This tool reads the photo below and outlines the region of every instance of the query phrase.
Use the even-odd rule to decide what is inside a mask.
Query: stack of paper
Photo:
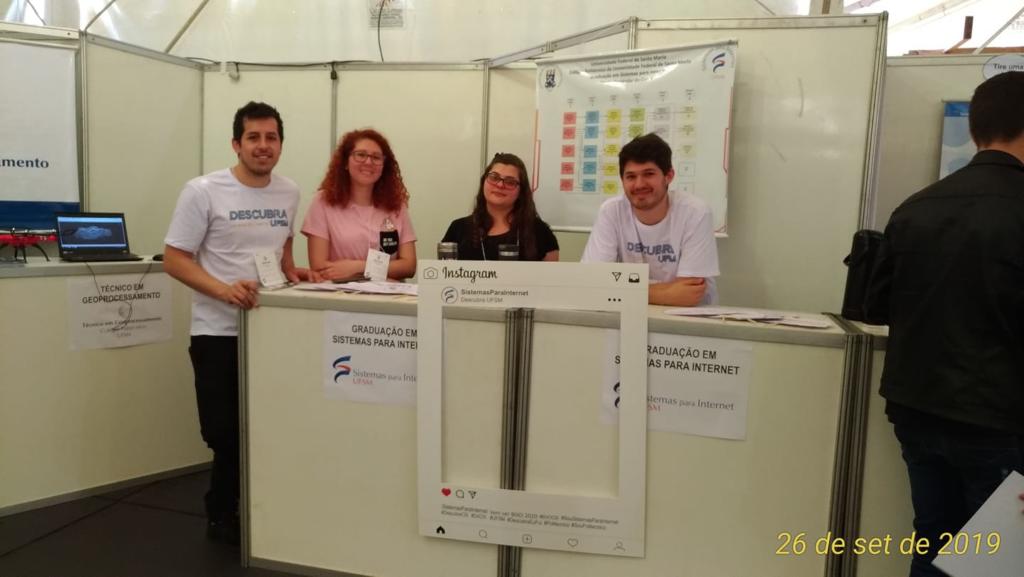
[[[368,281],[364,282],[352,282],[337,284],[331,282],[299,284],[295,289],[317,292],[334,292],[341,291],[368,294],[399,295],[407,295],[416,296],[418,287],[414,284],[393,282],[379,282]]]
[[[336,292],[340,290],[339,285],[329,282],[322,282],[320,283],[303,283],[295,286],[294,289],[315,292]]]
[[[394,282],[382,282],[369,281],[365,282],[352,282],[335,285],[344,291],[351,292],[369,294],[378,294],[393,295],[397,294],[415,296],[418,294],[418,286],[414,284]]]
[[[664,313],[675,316],[710,318],[728,320],[745,321],[805,328],[829,328],[833,326],[830,322],[822,320],[792,315],[785,315],[775,312],[750,309],[715,307],[686,307],[680,308],[667,309]]]

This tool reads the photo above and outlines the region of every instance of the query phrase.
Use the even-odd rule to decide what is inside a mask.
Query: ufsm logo
[[[557,67],[547,67],[542,73],[544,87],[547,91],[551,91],[558,87],[561,81],[561,70]]]
[[[333,380],[337,384],[340,377],[351,375],[351,365],[347,364],[351,361],[351,355],[345,355],[338,358],[331,364],[335,372]]]

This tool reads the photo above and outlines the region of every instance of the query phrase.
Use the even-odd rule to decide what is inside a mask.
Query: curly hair
[[[539,217],[536,210],[528,173],[524,163],[518,156],[508,153],[496,153],[481,175],[477,194],[475,198],[472,214],[473,233],[472,238],[473,245],[478,245],[493,225],[493,219],[487,210],[483,189],[486,177],[495,164],[503,164],[515,167],[519,174],[519,194],[508,217],[508,222],[511,230],[515,231],[519,240],[521,260],[534,260],[537,256],[537,244],[534,233],[535,224]]]
[[[327,204],[334,205],[347,206],[351,199],[351,180],[347,170],[349,158],[359,140],[368,139],[376,143],[381,148],[384,158],[381,176],[374,185],[372,196],[374,206],[389,211],[396,211],[408,203],[409,195],[403,181],[399,165],[386,138],[376,130],[365,128],[344,134],[332,156],[325,176],[320,186]]]

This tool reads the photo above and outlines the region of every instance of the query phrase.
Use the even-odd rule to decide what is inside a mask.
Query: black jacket
[[[890,402],[934,416],[991,429],[1024,434],[1024,164],[1008,153],[988,150],[979,152],[969,165],[910,197],[895,210],[889,222],[869,291],[867,307],[869,322],[889,323],[890,331],[880,393]]]

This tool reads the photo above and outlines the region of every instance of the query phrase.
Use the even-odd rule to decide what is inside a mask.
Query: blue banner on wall
[[[24,229],[54,229],[56,225],[55,214],[59,212],[80,212],[80,202],[41,202],[19,201],[0,201],[0,229],[13,228]]]
[[[941,179],[967,165],[976,152],[976,148],[970,135],[969,124],[969,103],[960,101],[945,102],[940,158],[939,177]]]

